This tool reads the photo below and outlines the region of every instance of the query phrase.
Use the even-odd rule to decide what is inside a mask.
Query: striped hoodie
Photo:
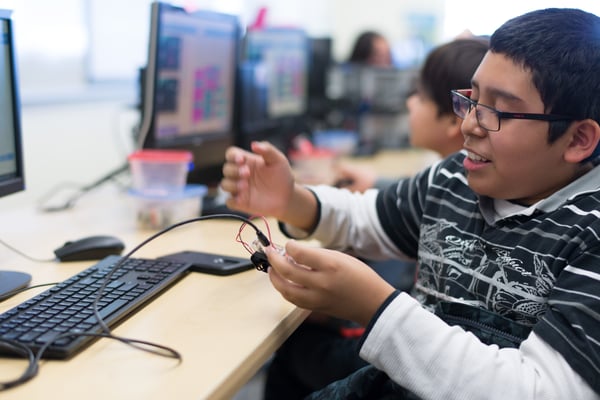
[[[596,168],[549,197],[529,207],[519,207],[506,202],[478,196],[468,186],[462,163],[465,155],[461,152],[441,161],[411,178],[398,181],[382,191],[373,190],[360,194],[323,186],[310,187],[319,201],[320,215],[318,225],[309,237],[317,239],[326,247],[347,251],[370,259],[385,258],[416,258],[420,267],[413,296],[395,294],[371,322],[364,337],[361,356],[387,372],[394,380],[427,398],[471,398],[467,391],[457,397],[450,396],[461,381],[484,393],[497,385],[506,391],[514,378],[522,384],[528,374],[510,363],[523,364],[524,352],[535,341],[534,349],[544,348],[541,364],[553,365],[548,356],[551,352],[560,355],[558,364],[575,371],[575,381],[581,377],[592,391],[600,395],[600,166]],[[415,360],[413,355],[403,361],[411,335],[399,319],[407,320],[407,307],[418,314],[421,327],[411,326],[412,336],[430,337],[431,342],[451,343],[455,331],[425,316],[441,300],[465,303],[488,310],[532,329],[532,334],[519,349],[494,349],[488,364],[478,365],[486,359],[475,355],[471,366],[494,375],[492,384],[483,378],[476,384],[469,367],[461,376],[462,365],[456,365],[458,349],[448,349],[449,354],[427,354],[420,345],[416,347],[426,359]],[[422,384],[428,382],[422,371],[406,363],[417,363],[454,372],[448,374],[448,394],[442,384],[430,388],[437,393],[420,392]],[[540,388],[522,387],[503,393],[529,398],[525,393]],[[306,234],[286,225],[285,232],[292,236],[306,238]],[[389,351],[394,344],[403,343],[403,350]],[[474,343],[464,349],[477,349],[482,343]],[[498,363],[508,367],[504,377]],[[465,345],[470,339],[460,339],[457,346]],[[504,357],[517,360],[503,364]],[[551,396],[558,395],[550,389]]]

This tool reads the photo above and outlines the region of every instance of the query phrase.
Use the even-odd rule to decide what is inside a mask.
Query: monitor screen
[[[329,37],[312,37],[309,41],[308,95],[308,107],[307,114],[311,118],[313,127],[312,131],[322,129],[328,126],[328,117],[332,110],[333,103],[327,94],[327,88],[329,84],[329,75],[331,67],[334,63],[333,54],[333,40]]]
[[[418,68],[403,68],[370,66],[359,64],[343,63],[334,65],[330,69],[327,94],[329,98],[340,100],[358,110],[367,110],[371,113],[398,113],[406,111],[406,100],[413,90],[418,73]]]
[[[21,134],[19,114],[19,105],[17,87],[15,53],[14,55],[12,25],[9,12],[0,10],[0,94],[0,196],[7,195],[24,189],[24,181],[23,158],[21,148]]]
[[[142,120],[139,138],[140,147],[149,148],[190,150],[194,158],[194,169],[189,173],[188,181],[213,186],[219,182],[226,148],[235,142],[234,123],[235,81],[240,39],[240,25],[236,16],[210,11],[199,11],[189,12],[182,8],[159,2],[152,3],[148,59],[144,78]]]
[[[326,90],[327,86],[327,78],[330,68],[333,64],[333,42],[331,38],[327,37],[322,37],[318,38],[310,38],[309,67],[308,84],[309,104],[309,108],[317,108],[327,96]],[[318,110],[313,111],[318,112]]]
[[[11,18],[11,12],[6,10],[0,10],[0,153],[0,197],[24,190],[24,178],[23,159],[20,120],[20,106],[17,81],[17,70],[15,56],[13,24]],[[19,289],[27,286],[32,278],[29,274],[17,271],[0,270],[0,301],[15,293]]]
[[[244,40],[243,58],[239,68],[239,145],[246,146],[253,140],[269,140],[280,147],[285,147],[285,143],[300,130],[307,111],[308,97],[308,66],[309,44],[307,35],[302,29],[290,28],[265,28],[247,31]]]

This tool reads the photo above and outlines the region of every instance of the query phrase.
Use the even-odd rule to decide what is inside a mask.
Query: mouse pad
[[[187,251],[182,251],[164,256],[159,258],[183,262],[192,264],[189,270],[191,271],[219,275],[229,275],[255,268],[250,259],[243,258],[205,252]]]

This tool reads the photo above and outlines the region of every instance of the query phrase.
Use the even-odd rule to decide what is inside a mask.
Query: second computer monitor
[[[236,71],[241,37],[240,24],[236,16],[210,11],[188,12],[182,8],[164,3],[157,2],[152,4],[148,60],[144,78],[142,120],[139,142],[141,148],[176,149],[190,150],[193,154],[195,167],[187,177],[190,182],[207,184],[212,187],[219,182],[226,148],[235,143],[235,128],[234,124]]]
[[[329,37],[314,37],[309,39],[309,63],[308,86],[308,113],[310,117],[318,120],[324,119],[329,111],[329,100],[327,95],[328,77],[331,68],[334,62],[333,57],[333,40]]]
[[[289,147],[292,138],[303,131],[308,102],[308,66],[309,44],[305,30],[293,28],[263,28],[265,29],[249,30],[246,34],[243,43],[242,59],[239,69],[239,115],[238,143],[246,148],[252,140],[268,140],[284,151]]]

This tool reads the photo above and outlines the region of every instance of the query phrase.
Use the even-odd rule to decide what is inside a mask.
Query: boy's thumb
[[[285,155],[270,143],[265,141],[256,141],[251,144],[252,151],[257,154],[262,156],[266,164],[275,163],[281,161],[282,159],[286,159]]]

